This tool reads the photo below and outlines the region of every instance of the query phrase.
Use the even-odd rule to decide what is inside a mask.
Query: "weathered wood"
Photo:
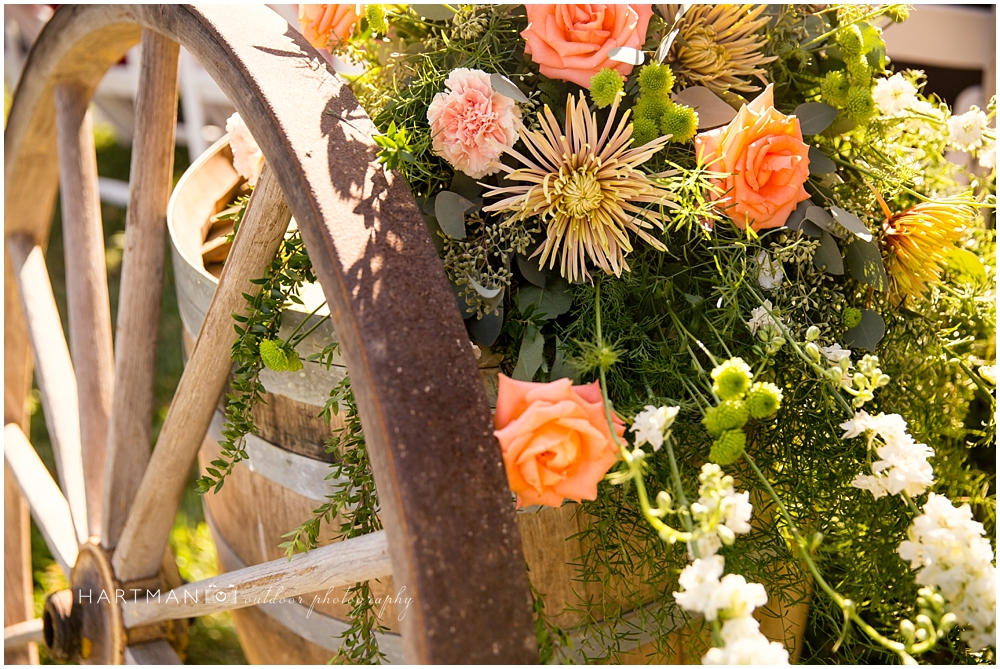
[[[26,499],[36,523],[56,561],[68,577],[76,561],[78,550],[69,506],[39,457],[18,425],[11,423],[4,427],[4,459],[17,485]]]
[[[101,542],[106,549],[114,548],[125,524],[128,512],[149,459],[149,450],[165,248],[166,212],[172,181],[177,101],[179,44],[155,32],[146,29],[143,33],[138,93],[135,107],[136,129],[132,150],[129,203],[127,212],[116,337],[114,394],[108,438],[104,509]]]
[[[60,182],[69,328],[69,342],[77,379],[81,443],[87,500],[88,535],[99,535],[104,491],[104,475],[108,424],[113,396],[114,368],[110,309],[93,130],[89,109],[90,93],[85,87],[67,83],[55,88],[56,121],[59,150]]]
[[[371,534],[330,544],[296,556],[256,565],[177,588],[154,599],[144,599],[126,600],[122,607],[124,624],[128,628],[174,619],[200,616],[253,605],[267,597],[293,598],[299,595],[386,576],[392,572],[384,530]]]
[[[403,180],[376,164],[375,127],[321,56],[281,19],[262,7],[241,8],[156,5],[61,7],[40,36],[15,99],[5,134],[5,232],[24,231],[41,244],[48,228],[48,212],[40,216],[27,194],[38,191],[44,204],[57,165],[51,105],[53,81],[70,81],[89,90],[140,36],[134,24],[159,30],[188,48],[233,101],[278,177],[313,258],[351,373],[380,494],[395,576],[415,601],[404,621],[408,660],[415,662],[536,662],[530,598],[514,515],[499,453],[492,436],[488,408],[454,298],[420,214]],[[154,573],[177,503],[172,484],[130,517],[119,545],[149,517],[156,521],[154,546],[134,549],[146,557],[135,564],[141,573]],[[180,466],[163,470],[166,479],[185,475],[192,457],[160,456]],[[181,404],[197,393],[179,393]],[[158,456],[154,451],[147,479]]]
[[[4,472],[4,623],[6,629],[13,629],[32,621],[34,615],[29,512],[28,507],[9,468],[5,463]],[[37,646],[30,642],[14,646],[8,645],[5,631],[4,664],[38,664]]]
[[[21,649],[27,645],[40,643],[43,641],[42,618],[33,618],[15,624],[9,625],[4,628],[4,646],[5,656],[10,650],[17,649]]]
[[[209,424],[217,400],[225,385],[231,367],[230,352],[237,335],[233,327],[232,314],[245,312],[246,302],[243,294],[256,294],[260,287],[250,281],[263,275],[276,253],[289,223],[291,215],[274,175],[265,166],[234,242],[234,252],[223,273],[219,286],[177,389],[114,555],[114,569],[120,580],[127,581],[150,577],[157,572],[190,469]]]
[[[63,333],[63,329],[49,279],[42,250],[23,234],[7,237],[7,247],[12,263],[31,342],[36,361],[36,377],[40,393],[50,440],[52,444],[61,487],[71,511],[78,541],[82,543],[89,535],[84,469],[81,448],[76,379]]]
[[[183,663],[167,641],[154,641],[146,643],[128,646],[125,650],[125,664],[136,665],[182,665]]]

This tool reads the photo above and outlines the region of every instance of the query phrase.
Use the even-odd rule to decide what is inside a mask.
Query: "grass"
[[[216,575],[216,554],[203,514],[200,497],[194,487],[195,470],[193,469],[170,538],[170,546],[175,555],[181,576],[187,581],[197,581]],[[180,322],[168,248],[162,299],[162,311],[158,346],[153,423],[153,440],[159,431],[183,369]],[[186,664],[246,664],[246,659],[239,645],[231,615],[223,613],[195,619],[190,628],[190,642],[186,659]],[[102,204],[112,323],[116,322],[118,293],[124,242],[125,210]],[[36,527],[32,525],[32,562],[36,615],[40,615],[45,596],[54,591],[68,586]],[[118,144],[111,129],[100,125],[95,130],[99,175],[124,180],[128,179],[131,154],[129,148]],[[46,257],[64,329],[68,326],[66,306],[64,253],[60,209],[57,203]],[[54,460],[36,387],[27,401],[31,417],[30,438],[50,471],[55,475]],[[180,147],[175,154],[174,183],[189,164],[186,150]],[[43,648],[39,648],[43,662],[50,663]]]

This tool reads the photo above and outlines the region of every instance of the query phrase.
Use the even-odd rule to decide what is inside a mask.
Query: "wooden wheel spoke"
[[[245,311],[245,294],[256,294],[260,287],[250,281],[263,275],[276,254],[291,217],[288,207],[275,177],[265,165],[234,243],[232,253],[223,271],[219,285],[200,331],[193,351],[179,383],[113,558],[115,573],[124,582],[150,577],[158,571],[164,550],[189,473],[231,369],[230,351],[237,335],[233,327],[232,313]]]
[[[367,535],[338,542],[295,556],[290,560],[281,559],[226,573],[214,578],[182,586],[167,593],[158,593],[155,600],[145,593],[138,593],[134,599],[128,592],[123,607],[123,621],[127,629],[169,620],[199,616],[255,605],[264,597],[279,592],[281,597],[295,597],[311,592],[352,585],[357,582],[391,576],[391,565],[384,530]]]
[[[156,32],[143,30],[138,94],[135,107],[136,125],[122,269],[117,328],[114,391],[107,449],[106,483],[101,541],[104,548],[113,549],[124,526],[129,509],[148,461],[162,286],[167,205],[172,181],[178,76],[178,44]]]
[[[103,493],[106,444],[114,380],[114,365],[109,300],[93,131],[89,109],[90,91],[85,87],[72,84],[62,84],[55,87],[56,118],[64,242],[65,246],[70,345],[77,379],[81,443],[86,489],[89,535],[99,534]]]
[[[34,618],[23,622],[8,626],[4,628],[4,649],[6,650],[20,647],[30,643],[39,643],[43,641],[42,618]]]
[[[125,664],[138,665],[179,665],[184,664],[169,643],[163,640],[128,646],[125,650]]]
[[[59,479],[71,512],[77,541],[82,543],[89,535],[84,473],[81,446],[76,379],[41,249],[23,234],[7,237],[7,244],[36,362],[36,377],[44,409],[46,424],[55,455]]]
[[[5,461],[27,502],[38,527],[56,561],[68,577],[76,561],[78,550],[69,505],[19,426],[11,422],[4,427],[4,453]]]

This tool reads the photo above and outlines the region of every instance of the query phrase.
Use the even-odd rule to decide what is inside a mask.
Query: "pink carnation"
[[[460,68],[452,71],[445,83],[447,90],[436,95],[428,108],[427,115],[433,137],[433,152],[446,160],[455,168],[473,178],[480,178],[500,171],[498,160],[505,148],[511,148],[517,140],[521,121],[521,112],[513,100],[493,90],[488,73],[478,70]]]

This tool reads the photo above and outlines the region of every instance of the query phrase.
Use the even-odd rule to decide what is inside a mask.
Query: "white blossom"
[[[919,99],[910,105],[909,110],[910,114],[907,119],[904,125],[905,129],[911,132],[918,133],[932,134],[937,132],[938,125],[944,122],[944,114],[940,109],[928,101]]]
[[[713,595],[719,586],[720,578],[724,570],[724,557],[717,555],[713,555],[708,557],[696,559],[683,570],[679,577],[679,584],[683,590],[673,593],[676,603],[687,611],[701,613],[709,620],[715,620],[718,614]]]
[[[779,643],[769,641],[759,630],[759,623],[748,615],[725,621],[720,632],[725,645],[720,648],[711,648],[703,658],[703,664],[716,665],[787,665],[789,661],[788,651]]]
[[[953,116],[948,120],[949,136],[949,144],[958,150],[967,152],[972,151],[982,145],[985,133],[988,127],[988,119],[985,113],[977,107],[973,106],[968,112],[957,116]]]
[[[987,138],[980,149],[978,157],[978,162],[981,167],[991,170],[996,168],[996,142],[994,138]]]
[[[753,507],[749,500],[749,492],[735,492],[733,477],[723,475],[721,468],[714,463],[706,463],[702,468],[699,478],[701,482],[698,501],[690,505],[692,519],[699,524],[695,532],[699,557],[704,557],[715,554],[723,544],[732,545],[736,535],[750,532]]]
[[[917,572],[915,581],[919,584],[938,588],[961,627],[965,627],[962,636],[972,649],[979,649],[996,645],[996,572],[993,549],[981,523],[974,520],[970,506],[966,503],[956,509],[948,498],[931,493],[923,508],[924,513],[916,518],[908,532],[908,539],[899,544],[898,553]]]
[[[909,109],[917,100],[918,89],[901,74],[897,73],[887,79],[881,78],[877,80],[872,91],[872,95],[877,108],[881,114],[889,116],[897,115]]]
[[[857,411],[854,418],[845,422],[840,424],[841,429],[845,430],[844,435],[840,438],[845,439],[856,438],[867,431],[872,429],[872,416],[862,409]]]
[[[843,349],[838,342],[833,344],[832,346],[820,347],[820,351],[828,361],[837,364],[844,360],[849,360],[851,356],[852,352],[850,349]]]
[[[840,425],[845,431],[843,439],[854,438],[864,433],[871,432],[870,441],[875,435],[885,442],[875,448],[880,459],[872,463],[872,475],[858,474],[852,482],[853,487],[870,491],[876,499],[886,494],[897,494],[905,492],[912,497],[923,494],[934,481],[933,468],[927,460],[935,453],[927,444],[917,443],[907,431],[906,421],[898,414],[881,413],[877,416],[872,416],[860,409],[853,419]]]
[[[264,164],[264,156],[254,138],[238,113],[234,113],[226,122],[226,130],[229,135],[229,142],[233,157],[233,166],[239,175],[245,178],[250,186],[255,186]]]
[[[755,609],[765,605],[768,599],[764,586],[758,583],[748,583],[743,575],[736,574],[726,574],[720,581],[713,594],[712,607],[717,611],[722,611],[727,619],[739,617],[750,616]]]
[[[747,324],[752,334],[756,334],[763,329],[778,329],[775,321],[769,312],[773,312],[773,306],[770,300],[765,300],[764,305],[756,308],[751,313],[751,318]]]
[[[783,282],[784,278],[783,266],[779,261],[773,260],[766,251],[761,250],[755,258],[758,269],[757,279],[762,288],[766,290],[771,290],[778,286]]]
[[[640,446],[647,443],[651,445],[654,451],[658,451],[662,446],[665,435],[672,426],[679,411],[679,407],[672,407],[662,406],[658,408],[647,404],[643,411],[636,415],[631,430],[635,435],[635,445]]]

